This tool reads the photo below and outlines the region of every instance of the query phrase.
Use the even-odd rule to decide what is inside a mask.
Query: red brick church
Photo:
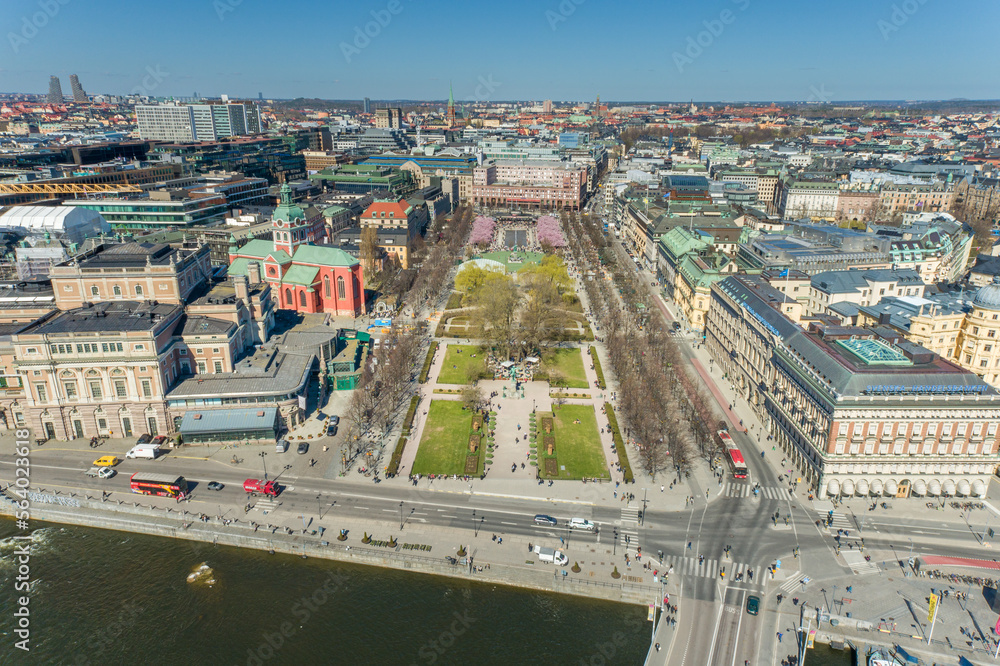
[[[330,313],[343,316],[357,316],[365,313],[364,287],[362,271],[359,261],[339,248],[314,244],[313,227],[302,208],[291,202],[291,189],[285,183],[280,190],[281,203],[275,209],[272,220],[273,240],[256,239],[239,248],[231,244],[229,250],[229,275],[247,275],[252,283],[263,281],[268,283],[279,308],[311,313]]]

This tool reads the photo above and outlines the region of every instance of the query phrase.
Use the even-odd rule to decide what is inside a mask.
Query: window
[[[143,396],[148,398],[152,397],[152,393],[151,382],[149,379],[141,379],[141,387]]]
[[[839,432],[840,436],[846,436],[848,429],[848,423],[841,423],[840,425]]]
[[[325,298],[331,298],[331,282],[329,276],[325,275],[323,279],[324,293]]]
[[[102,399],[102,388],[100,380],[91,380],[88,382],[91,395],[92,399]]]
[[[119,380],[114,380],[114,385],[116,397],[121,398],[126,398],[127,396],[126,382],[123,380],[117,379]]]
[[[145,345],[143,344],[136,344],[135,347],[135,351],[144,351],[145,349]]]
[[[140,285],[136,285],[134,289],[135,291],[136,296],[143,296],[143,287]]]
[[[346,285],[343,277],[338,275],[337,279],[337,283],[338,299],[346,299]]]
[[[197,361],[197,370],[199,374],[203,374],[207,373],[207,366],[205,362],[203,361]]]
[[[71,400],[75,400],[77,397],[77,387],[76,382],[64,382],[64,388],[67,399]]]
[[[286,288],[285,295],[285,301],[286,305],[290,305],[294,303],[292,295],[292,292],[290,288]]]
[[[119,285],[114,285],[113,288],[113,295],[116,296],[120,296],[122,295],[122,291]]]
[[[187,349],[180,349],[180,352],[179,352],[181,356],[186,356],[188,352]]]
[[[215,361],[214,364],[214,372],[217,373],[222,373],[223,371],[223,365],[221,361]]]
[[[220,352],[220,348],[213,348],[213,353],[215,354],[219,354]]]
[[[299,292],[299,304],[302,308],[306,306],[306,295],[304,290]]]
[[[100,295],[99,288],[96,286],[91,286],[90,291],[92,296],[99,297]]]
[[[48,402],[47,392],[47,388],[45,384],[41,383],[35,385],[37,395],[40,402]]]

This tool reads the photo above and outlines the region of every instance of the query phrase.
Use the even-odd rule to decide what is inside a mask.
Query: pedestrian
[[[659,652],[661,648],[660,647],[660,643],[657,642],[655,645],[655,648],[657,652]]]
[[[661,493],[665,491],[664,490],[665,486],[661,484]]]
[[[781,632],[777,632],[777,638],[779,643],[781,643],[782,639],[782,635],[783,636]]]

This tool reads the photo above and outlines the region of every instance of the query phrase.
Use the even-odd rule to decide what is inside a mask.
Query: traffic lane
[[[684,598],[676,602],[672,596],[670,601],[678,606],[678,623],[675,629],[675,636],[670,649],[668,666],[705,666],[709,664],[709,652],[712,646],[706,638],[707,628],[714,627],[719,613],[718,603],[697,597],[685,582],[683,590]]]
[[[724,595],[713,637],[709,663],[731,666],[749,659],[753,655],[746,652],[745,637],[743,626],[745,613],[744,609],[749,592],[738,588],[727,588]]]

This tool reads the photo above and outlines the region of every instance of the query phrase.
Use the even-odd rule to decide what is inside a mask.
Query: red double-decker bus
[[[718,433],[726,452],[726,456],[734,478],[743,479],[747,478],[748,470],[744,457],[732,438],[727,431],[721,429]]]
[[[188,493],[188,484],[184,476],[150,473],[135,473],[130,478],[130,487],[133,493],[180,498],[184,498]]]

